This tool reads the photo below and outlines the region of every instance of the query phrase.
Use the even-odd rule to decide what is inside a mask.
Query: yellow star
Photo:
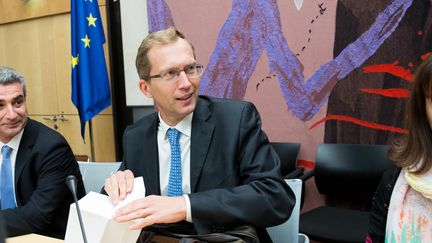
[[[86,47],[90,48],[90,41],[91,41],[86,34],[85,38],[80,39],[84,42],[84,47]]]
[[[92,26],[96,27],[96,23],[94,22],[98,19],[96,18],[94,18],[90,12],[89,18],[88,16],[87,18],[88,22],[88,26],[94,25]]]
[[[78,66],[79,60],[79,55],[78,53],[76,57],[72,56],[71,65],[72,63],[72,70],[77,64]]]

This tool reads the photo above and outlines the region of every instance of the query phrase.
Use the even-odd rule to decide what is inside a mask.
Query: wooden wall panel
[[[39,17],[68,12],[70,11],[70,0],[31,0],[27,1],[21,0],[0,0],[0,24],[7,23],[35,18]]]
[[[51,17],[47,18],[41,18],[30,21],[26,21],[0,25],[3,33],[2,37],[4,49],[1,55],[3,59],[2,65],[6,65],[14,68],[20,71],[27,81],[28,90],[32,90],[28,94],[28,107],[30,112],[40,115],[58,112],[58,103],[55,83],[56,77],[53,72],[55,64],[55,55],[52,48],[54,41],[52,29],[53,25],[53,21]],[[46,93],[51,95],[41,95]]]
[[[70,99],[71,95],[71,70],[70,57],[71,53],[70,34],[70,13],[64,14],[0,25],[0,50],[5,50],[1,52],[2,65],[6,64],[19,70],[24,76],[28,82],[29,90],[32,90],[28,97],[29,101],[29,112],[34,115],[41,115],[54,113],[77,114],[77,110]],[[101,14],[106,32],[106,20],[105,7],[100,7]],[[108,44],[104,44],[104,48],[107,65],[109,65],[108,50]],[[108,107],[101,114],[112,114],[112,108]],[[51,95],[45,96],[39,96],[43,91],[47,91]],[[47,113],[47,107],[51,108]],[[56,99],[57,96],[62,98]]]
[[[95,156],[97,161],[108,162],[112,161],[115,157],[114,133],[113,120],[112,115],[102,115],[104,114],[96,116],[93,120],[92,128],[93,132],[93,137],[95,152]]]
[[[5,32],[5,28],[3,28],[0,24],[0,65],[4,65],[6,63],[6,59],[5,55],[2,54],[5,53],[6,44],[5,41],[5,36],[6,36]]]
[[[31,8],[38,9],[31,5],[37,2],[46,7],[52,3],[60,4],[53,8],[39,9],[39,18],[29,19],[19,19],[24,21],[16,21],[0,24],[0,65],[10,66],[21,72],[26,79],[28,88],[27,101],[29,116],[36,120],[40,121],[61,133],[68,141],[76,155],[83,155],[92,156],[91,151],[90,131],[87,123],[85,144],[81,137],[78,113],[71,100],[71,53],[69,0],[66,9],[63,0],[57,0],[49,2],[39,0],[30,2],[20,8]],[[93,131],[94,153],[93,161],[115,161],[114,133],[112,111],[110,106],[93,120]],[[6,2],[12,6],[17,7],[17,2],[21,4],[20,0],[0,0],[0,19],[6,17],[1,15],[7,8],[3,8]],[[105,3],[99,3],[103,26],[107,37],[106,12]],[[45,119],[59,116],[63,113],[68,120],[64,121],[55,121]],[[104,47],[106,61],[109,68],[108,43]],[[16,16],[9,13],[8,17]],[[46,14],[57,12],[53,15]],[[42,17],[43,13],[47,15]]]
[[[0,24],[1,24],[19,21],[58,14],[70,12],[70,0],[0,0]],[[99,6],[105,6],[106,2],[103,0],[98,1]]]
[[[61,15],[53,16],[54,20],[53,30],[55,39],[53,46],[54,56],[55,60],[55,64],[54,68],[57,82],[57,91],[59,98],[59,107],[61,107],[61,111],[68,115],[73,114],[78,114],[76,107],[73,104],[71,98],[71,44],[70,21],[70,14],[63,14]]]

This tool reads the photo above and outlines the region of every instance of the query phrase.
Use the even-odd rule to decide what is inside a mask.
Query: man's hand
[[[129,220],[139,219],[138,222],[130,226],[129,229],[134,230],[141,229],[156,223],[174,223],[186,219],[186,203],[183,196],[177,197],[171,197],[151,195],[141,199],[136,200],[119,209],[113,218],[119,222],[131,221]]]
[[[105,184],[104,189],[108,195],[111,199],[113,204],[116,205],[121,201],[126,198],[127,194],[131,192],[133,188],[134,178],[132,171],[128,170],[124,171],[119,171],[112,175],[108,178],[105,180]]]

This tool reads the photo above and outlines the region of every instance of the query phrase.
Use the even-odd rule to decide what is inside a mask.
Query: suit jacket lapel
[[[191,192],[195,192],[208,152],[215,125],[207,121],[211,115],[207,102],[202,99],[198,99],[197,107],[194,112],[192,124],[191,141],[191,149],[190,174]]]
[[[18,191],[18,182],[25,167],[30,163],[31,157],[31,148],[33,147],[35,139],[38,133],[37,128],[32,120],[28,118],[27,124],[25,126],[23,135],[21,139],[19,147],[16,158],[15,169],[15,190]],[[16,197],[18,205],[22,205],[19,197]]]
[[[142,143],[143,148],[139,151],[144,151],[144,153],[138,155],[139,163],[141,166],[141,173],[138,174],[144,175],[143,176],[146,189],[146,195],[161,195],[160,189],[159,168],[158,148],[157,141],[157,135],[159,119],[156,112],[153,121],[147,126],[143,128],[144,136],[146,138],[136,142]]]

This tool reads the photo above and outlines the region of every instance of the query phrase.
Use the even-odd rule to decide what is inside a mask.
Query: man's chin
[[[180,111],[179,114],[183,114],[183,116],[186,116],[193,112],[195,110],[196,104],[194,103],[192,103],[186,106],[182,106],[178,111]]]
[[[13,127],[9,127],[7,130],[7,132],[11,137],[12,135],[12,137],[16,135],[24,128],[24,124],[20,124]]]
[[[10,129],[11,130],[7,129],[9,130],[3,130],[2,137],[1,135],[1,140],[3,143],[7,143],[15,137],[22,129],[12,129],[14,130]]]
[[[183,111],[183,115],[184,113],[186,117],[188,115],[191,113],[195,110],[195,105],[186,107],[185,108]]]

